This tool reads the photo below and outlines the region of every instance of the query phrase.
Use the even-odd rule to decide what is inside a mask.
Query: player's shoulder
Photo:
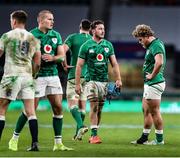
[[[105,39],[103,39],[103,44],[110,45],[111,45],[113,44],[109,41]]]
[[[95,42],[91,39],[89,39],[85,42],[84,43],[82,46],[89,46],[93,44]]]
[[[39,31],[37,27],[29,31],[33,34],[34,33],[37,33]]]
[[[91,38],[89,39],[84,43],[89,43],[87,44],[91,43],[94,43],[94,40]]]
[[[94,45],[94,41],[91,39],[88,40],[82,44],[81,49],[88,49]]]
[[[10,35],[15,34],[20,31],[18,30],[20,29],[15,29],[11,30],[3,34]]]
[[[8,37],[9,35],[10,33],[11,35],[12,30],[9,31],[2,34],[1,38]]]
[[[164,45],[163,41],[158,38],[157,38],[151,43],[150,48],[150,49],[153,48],[151,49],[156,48],[163,48],[163,50],[165,46]]]
[[[11,36],[17,38],[21,35],[19,34],[23,34],[27,36],[33,36],[32,33],[31,33],[25,29],[16,28],[16,29],[11,30],[5,34],[9,35],[7,36]],[[17,37],[17,35],[18,35],[18,36]]]
[[[161,44],[159,45],[163,44],[164,46],[164,42],[160,39],[158,37],[155,41],[155,44]]]
[[[76,37],[80,34],[76,33],[73,33],[69,35],[68,34],[67,39],[71,39],[78,38]]]
[[[73,33],[68,36],[75,37],[81,35],[78,33]]]
[[[60,33],[57,31],[53,29],[49,30],[49,35],[54,36],[60,36]]]

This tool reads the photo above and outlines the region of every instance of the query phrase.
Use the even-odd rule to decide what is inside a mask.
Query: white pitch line
[[[110,129],[138,129],[143,128],[143,125],[139,125],[123,124],[103,124],[99,126],[101,127],[99,128]],[[52,128],[52,125],[50,124],[39,124],[38,126],[42,128]],[[75,123],[74,125],[72,124],[63,124],[63,128],[74,128],[76,127]],[[176,128],[180,128],[180,125],[169,125],[165,126],[165,128],[170,128],[170,129],[174,128],[172,129]],[[6,124],[6,127],[11,128],[15,128],[15,124]],[[28,127],[28,125],[25,126]]]

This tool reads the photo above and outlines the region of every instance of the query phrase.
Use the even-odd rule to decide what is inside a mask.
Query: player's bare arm
[[[76,75],[75,82],[76,86],[75,89],[76,93],[80,95],[81,92],[80,79],[82,68],[84,64],[85,60],[81,58],[78,58],[76,69],[76,73],[75,77]]]
[[[67,72],[69,68],[73,68],[75,66],[68,65],[67,62],[66,54],[69,49],[69,46],[67,44],[63,44],[63,47],[65,55],[64,62],[63,60],[62,65],[65,71]]]
[[[67,71],[68,63],[67,65],[66,54],[69,49],[68,45],[67,44],[63,44],[64,54],[65,52],[65,58],[63,62],[62,61],[62,65],[65,71]]]
[[[162,65],[163,65],[163,55],[161,54],[157,54],[155,57],[155,63],[154,68],[151,74],[147,74],[146,77],[147,80],[151,80],[153,78],[158,74],[160,70]]]
[[[33,77],[36,78],[36,76],[40,69],[41,61],[41,52],[35,52],[34,56],[33,57],[33,62],[32,66],[33,70]]]
[[[4,51],[0,49],[0,57],[3,55]]]
[[[119,65],[117,62],[116,57],[115,59],[115,55],[111,55],[109,59],[112,67],[113,69],[114,74],[116,82],[116,86],[121,88],[122,87],[122,83],[120,74]]]

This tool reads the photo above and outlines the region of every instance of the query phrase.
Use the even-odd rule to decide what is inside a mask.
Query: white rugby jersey
[[[4,51],[5,55],[4,75],[5,76],[24,76],[31,75],[32,77],[32,59],[35,52],[40,51],[40,42],[29,32],[24,29],[17,28],[15,29],[10,31],[2,35],[1,39],[0,40],[0,49]]]

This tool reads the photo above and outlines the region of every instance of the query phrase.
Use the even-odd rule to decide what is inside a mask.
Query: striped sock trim
[[[27,117],[27,115],[25,111],[21,112]]]
[[[36,120],[38,118],[34,115],[28,117],[28,121],[31,120]]]
[[[18,139],[19,137],[19,133],[17,133],[14,131],[13,135],[13,139]]]
[[[155,130],[155,133],[158,134],[163,134],[163,130]]]
[[[53,115],[53,119],[54,118],[62,119],[63,117],[63,115]]]
[[[18,133],[17,133],[14,131],[13,135],[18,136],[20,134]]]
[[[85,115],[86,113],[87,112],[83,109],[79,109],[79,113],[80,112]]]
[[[91,125],[90,127],[91,129],[96,128],[97,130],[98,126],[96,125]]]
[[[62,138],[62,136],[60,135],[58,136],[54,136],[55,139]]]
[[[62,136],[54,136],[54,143],[57,144],[61,144],[62,142]]]
[[[77,108],[79,108],[78,105],[72,105],[69,109],[71,110]]]
[[[5,116],[1,115],[0,116],[0,120],[5,121]]]
[[[143,129],[143,133],[145,133],[149,134],[151,131],[151,129]]]

